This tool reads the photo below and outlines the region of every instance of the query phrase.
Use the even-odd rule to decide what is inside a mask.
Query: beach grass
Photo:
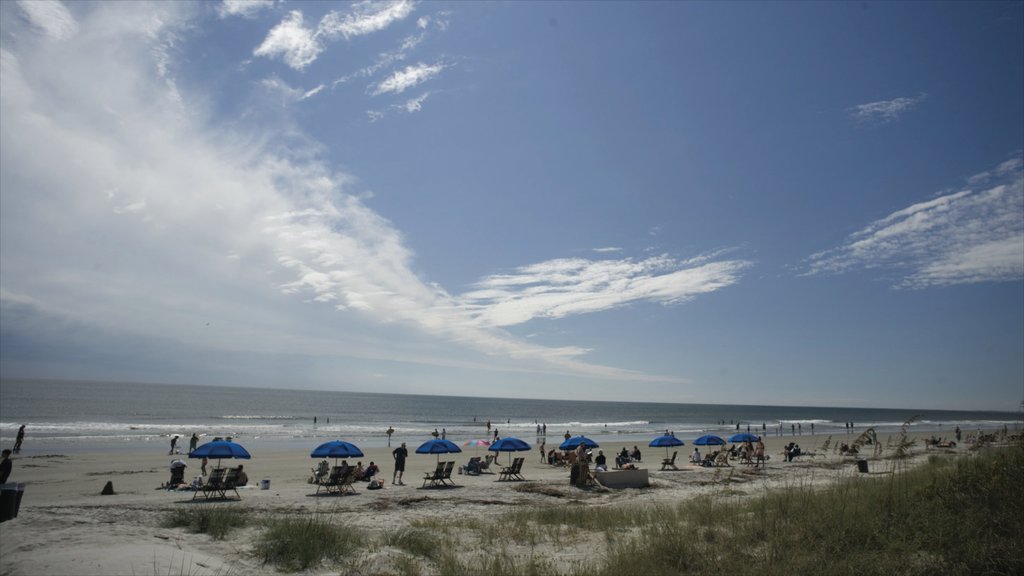
[[[245,511],[240,509],[203,506],[175,509],[165,516],[163,525],[170,528],[177,527],[185,528],[191,532],[207,534],[217,540],[224,540],[231,530],[245,526],[247,522],[247,516]]]
[[[364,545],[366,537],[362,531],[349,529],[338,521],[326,516],[315,515],[307,517],[281,517],[270,519],[255,545],[255,555],[265,564],[272,564],[282,569],[296,571],[305,570],[319,566],[323,562],[339,562],[352,555]]]
[[[1024,500],[1020,496],[1024,474],[1024,442],[1009,447],[992,449],[967,456],[932,456],[924,466],[894,474],[887,471],[853,477],[827,488],[796,484],[755,498],[738,499],[723,493],[667,506],[583,506],[556,502],[503,515],[498,523],[459,518],[448,524],[447,534],[457,533],[462,544],[472,535],[494,552],[476,556],[446,552],[434,557],[434,574],[559,574],[597,576],[631,574],[847,574],[851,575],[1024,574]],[[542,543],[556,544],[569,542],[590,552],[581,563],[556,568],[551,557],[529,553],[511,554],[502,546],[519,546],[528,550]]]

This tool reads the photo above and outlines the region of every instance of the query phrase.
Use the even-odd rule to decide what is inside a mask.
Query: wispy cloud
[[[852,118],[861,123],[872,124],[882,124],[897,120],[904,114],[915,107],[927,98],[927,94],[922,93],[915,97],[903,97],[887,100],[873,102],[857,105],[847,109]]]
[[[347,14],[341,14],[333,11],[324,16],[320,24],[320,29],[323,34],[330,36],[341,36],[348,38],[365,35],[386,29],[393,23],[409,16],[415,8],[415,3],[407,0],[400,0],[396,2],[363,1],[354,5],[351,12]]]
[[[292,68],[302,70],[314,62],[326,48],[325,41],[337,38],[348,39],[384,30],[395,22],[404,19],[413,12],[416,3],[402,0],[398,2],[362,2],[355,4],[347,15],[332,10],[322,18],[315,29],[306,26],[302,12],[294,9],[277,25],[271,29],[261,45],[254,50],[254,55],[270,58],[279,58]]]
[[[73,325],[89,337],[78,344],[89,350],[118,349],[111,342],[131,342],[135,350],[162,350],[170,342],[179,350],[215,355],[228,352],[250,358],[312,355],[324,361],[352,357],[501,371],[654,381],[680,381],[586,362],[582,346],[540,346],[496,328],[505,312],[490,306],[501,302],[477,297],[472,306],[423,278],[401,231],[366,204],[351,177],[315,160],[317,148],[284,119],[269,118],[234,135],[232,122],[218,123],[190,107],[206,95],[172,90],[167,78],[181,63],[158,70],[153,59],[173,56],[152,50],[171,34],[187,28],[201,10],[188,3],[124,4],[114,11],[83,4],[81,33],[58,42],[41,36],[1,51],[0,148],[5,209],[0,213],[0,304],[5,305],[5,347],[13,335],[37,335],[39,325]],[[634,298],[672,302],[732,281],[727,272],[674,270],[670,261],[634,263],[648,272],[620,273]],[[535,275],[547,269],[548,292],[585,292],[582,284],[596,284],[596,263],[561,272],[577,279],[556,281],[549,263],[524,269]],[[552,317],[574,313],[570,302],[535,312]],[[281,84],[270,86],[294,98],[306,95]],[[17,326],[9,321],[8,306],[19,309]],[[123,33],[143,24],[151,34]],[[602,306],[613,306],[628,299],[620,294]],[[614,290],[593,287],[591,299]]]
[[[284,0],[223,0],[222,4],[218,8],[218,14],[223,18],[234,16],[246,18],[251,18],[263,10],[273,8],[274,5]]]
[[[403,39],[399,48],[395,50],[379,54],[373,63],[354,72],[341,77],[332,82],[332,87],[342,84],[356,78],[364,77],[371,77],[381,70],[397,62],[405,59],[408,55],[424,38],[424,34],[422,33],[417,35],[409,36]]]
[[[749,266],[750,262],[739,260],[726,260],[691,266],[664,255],[639,261],[628,259],[611,260],[557,259],[519,268],[514,273],[487,277],[476,284],[477,290],[461,295],[461,299],[486,326],[509,326],[524,323],[536,318],[557,318],[611,309],[640,301],[648,301],[669,305],[689,300],[700,294],[710,293],[736,283],[742,270]]]
[[[399,94],[436,76],[446,67],[442,64],[436,64],[430,65],[421,63],[393,72],[389,77],[372,87],[371,94],[378,95],[389,93]]]
[[[919,289],[929,287],[981,282],[1021,280],[1024,276],[1024,163],[1019,156],[968,180],[974,187],[915,204],[886,216],[852,235],[839,247],[812,255],[806,260],[807,274],[840,273],[855,269],[879,269],[893,271],[901,276],[895,287]]]
[[[51,37],[58,40],[70,37],[78,32],[78,24],[75,19],[63,4],[56,0],[19,0],[18,5],[23,14],[34,27]]]
[[[401,107],[403,109],[407,112],[410,113],[421,111],[423,102],[428,98],[430,94],[428,91],[418,97],[407,100]]]

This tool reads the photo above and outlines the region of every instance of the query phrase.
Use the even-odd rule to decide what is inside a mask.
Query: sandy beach
[[[169,476],[169,454],[61,453],[15,457],[11,481],[27,485],[18,518],[0,524],[0,574],[7,576],[47,574],[276,574],[277,570],[253,557],[251,549],[260,529],[260,521],[253,522],[220,541],[179,528],[162,527],[164,517],[173,510],[205,505],[245,509],[261,519],[273,515],[332,515],[369,533],[400,529],[420,520],[469,516],[497,523],[503,514],[522,506],[543,507],[576,505],[632,507],[675,503],[685,499],[714,496],[741,498],[789,486],[828,483],[859,474],[854,458],[841,457],[831,450],[785,463],[782,455],[784,444],[796,440],[806,451],[819,449],[826,437],[766,437],[767,468],[759,469],[737,463],[732,468],[703,468],[686,463],[694,447],[689,444],[678,449],[677,470],[659,470],[666,450],[644,446],[642,467],[650,470],[650,488],[617,490],[581,489],[570,486],[568,468],[541,463],[538,449],[514,454],[527,457],[522,473],[527,482],[497,482],[498,474],[453,475],[457,488],[433,489],[421,487],[423,474],[434,468],[437,456],[412,454],[407,463],[404,487],[390,484],[393,464],[389,448],[367,449],[363,463],[377,462],[387,483],[383,490],[367,491],[365,483],[356,483],[357,495],[315,496],[316,487],[306,482],[316,461],[298,450],[266,452],[251,448],[253,459],[223,464],[244,463],[251,485],[239,489],[241,501],[194,503],[192,492],[157,489]],[[370,573],[395,573],[388,548],[376,548],[359,559],[360,570]],[[910,436],[917,440],[910,463],[940,452],[955,457],[969,454],[965,443],[954,449],[925,449],[923,433]],[[559,549],[557,557],[568,563],[586,557],[593,549],[582,542],[580,548]],[[869,460],[870,475],[892,473],[891,460]],[[606,443],[599,448],[609,456],[634,444]],[[460,466],[475,452],[471,448],[453,458]],[[199,461],[191,459],[186,478],[199,473]],[[114,484],[115,495],[99,494],[108,480]],[[339,573],[338,566],[326,566],[315,574]],[[269,490],[259,488],[263,479],[270,480]],[[499,463],[508,463],[508,453],[500,455]],[[831,440],[852,442],[854,435]],[[521,490],[526,483],[541,490]]]

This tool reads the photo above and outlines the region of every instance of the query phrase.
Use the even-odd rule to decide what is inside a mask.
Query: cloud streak
[[[974,187],[911,205],[874,222],[852,235],[841,246],[809,256],[806,275],[841,273],[858,269],[874,269],[894,271],[901,276],[894,287],[915,289],[971,283],[1019,280],[1024,277],[1024,162],[1018,157],[1002,163],[992,171],[976,175],[968,180]]]
[[[846,110],[854,120],[866,124],[883,124],[898,120],[903,115],[913,109],[927,98],[927,94],[922,93],[915,97],[903,97],[887,100],[873,102],[857,105]]]
[[[399,94],[408,89],[423,83],[438,75],[446,67],[442,64],[429,65],[422,63],[408,66],[402,70],[398,70],[372,88],[371,92],[374,96],[390,93]]]
[[[639,261],[628,259],[610,260],[558,259],[518,268],[514,273],[490,276],[477,283],[474,290],[461,296],[467,307],[483,324],[491,326],[512,326],[540,318],[556,319],[572,315],[603,311],[642,301],[671,305],[690,300],[698,295],[716,291],[737,283],[741,272],[751,264],[741,260],[726,260],[695,265],[693,261],[682,262],[663,255]]]

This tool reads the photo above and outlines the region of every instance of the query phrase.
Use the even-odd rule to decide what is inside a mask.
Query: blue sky
[[[1024,3],[674,3],[318,2],[98,3],[0,2],[0,96],[0,376],[238,385],[389,392],[610,400],[1017,410],[1024,392]]]

